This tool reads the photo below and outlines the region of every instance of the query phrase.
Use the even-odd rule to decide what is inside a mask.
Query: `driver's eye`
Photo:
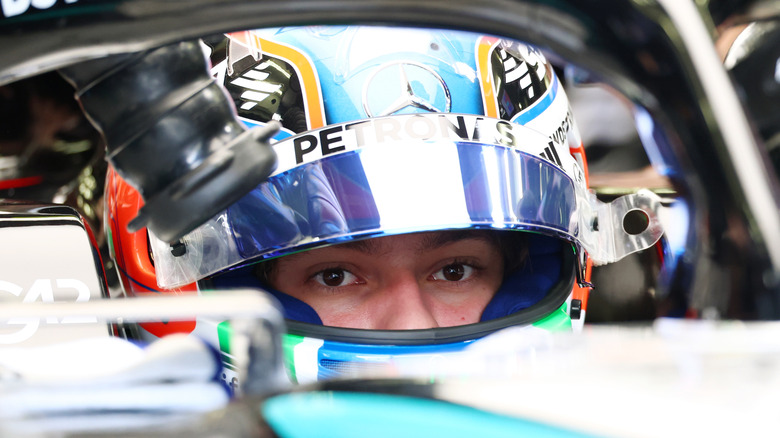
[[[314,277],[316,281],[322,285],[330,287],[337,287],[352,283],[358,280],[356,276],[348,271],[340,268],[329,268],[317,273]]]
[[[435,280],[453,281],[452,282],[465,280],[472,276],[474,272],[474,267],[460,263],[452,263],[444,267],[432,275]]]

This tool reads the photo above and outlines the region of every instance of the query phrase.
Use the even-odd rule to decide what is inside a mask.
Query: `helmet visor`
[[[615,237],[613,211],[606,209],[572,175],[576,163],[569,154],[550,154],[547,138],[527,127],[482,117],[446,114],[416,115],[372,119],[358,130],[355,122],[291,137],[275,144],[280,166],[277,173],[231,207],[181,240],[186,250],[171,251],[170,246],[152,236],[158,282],[163,288],[186,284],[234,266],[348,240],[392,234],[460,228],[523,229],[563,238],[587,249],[610,244],[593,252],[603,259],[615,259],[656,242],[647,230],[639,237],[622,231]],[[635,209],[634,202],[623,203],[621,209]],[[660,228],[651,232],[660,235]],[[607,233],[607,239],[598,236]]]

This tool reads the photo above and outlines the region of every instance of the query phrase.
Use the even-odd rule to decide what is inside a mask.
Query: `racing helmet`
[[[249,128],[278,122],[282,127],[273,140],[279,164],[269,179],[233,205],[171,246],[149,233],[128,234],[123,227],[142,202],[115,172],[108,176],[108,221],[125,294],[182,292],[243,287],[262,287],[279,299],[289,324],[284,342],[288,369],[293,380],[302,382],[328,378],[409,357],[430,357],[460,351],[481,337],[510,326],[526,326],[530,330],[578,330],[586,314],[590,264],[610,262],[655,243],[661,235],[651,195],[630,195],[610,204],[601,204],[589,190],[585,154],[562,83],[541,51],[520,42],[463,31],[367,26],[312,26],[245,31],[205,40],[211,50],[212,74],[232,97],[239,117]],[[310,305],[264,283],[265,268],[281,257],[326,246],[372,238],[447,230],[481,230],[498,235],[501,242],[521,242],[522,250],[507,245],[504,258],[524,257],[503,275],[503,281],[475,324],[408,330],[373,330],[327,326]],[[153,323],[142,327],[144,333],[159,336],[171,331],[197,331],[198,322],[177,326]],[[647,226],[643,230],[627,232],[620,221],[628,211],[643,211]]]

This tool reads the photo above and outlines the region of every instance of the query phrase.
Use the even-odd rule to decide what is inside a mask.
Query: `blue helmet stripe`
[[[560,85],[557,76],[553,76],[553,83],[545,96],[537,101],[536,103],[523,112],[519,113],[516,117],[511,120],[513,123],[525,124],[531,121],[544,112],[550,107],[557,97],[558,91]]]

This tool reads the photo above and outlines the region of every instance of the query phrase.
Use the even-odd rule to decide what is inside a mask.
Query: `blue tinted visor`
[[[545,149],[546,139],[529,129],[518,147],[447,139],[390,141],[335,153],[295,165],[273,176],[218,216],[183,239],[187,249],[183,256],[172,256],[169,246],[153,238],[158,282],[164,287],[190,283],[225,269],[320,246],[362,238],[423,231],[468,228],[529,230],[565,239],[578,246],[599,238],[589,234],[611,230],[608,218],[599,219],[598,229],[590,226],[594,221],[590,217],[598,213],[584,189],[571,178],[559,164],[530,152]]]
[[[380,147],[369,148],[325,158],[316,163],[303,165],[275,178],[266,187],[260,187],[227,210],[227,223],[232,230],[240,258],[247,259],[262,255],[279,255],[292,246],[315,244],[323,240],[336,241],[367,235],[472,227],[505,228],[523,225],[569,233],[569,221],[576,210],[574,185],[560,170],[538,158],[503,147],[457,143],[437,144],[394,145],[391,152]]]

